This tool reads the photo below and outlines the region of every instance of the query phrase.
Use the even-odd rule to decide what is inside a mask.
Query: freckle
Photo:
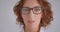
[[[38,15],[34,16],[37,17],[37,16]]]

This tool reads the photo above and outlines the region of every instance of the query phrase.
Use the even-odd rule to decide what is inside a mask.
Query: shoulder
[[[45,32],[45,28],[43,27],[42,26],[40,32]]]

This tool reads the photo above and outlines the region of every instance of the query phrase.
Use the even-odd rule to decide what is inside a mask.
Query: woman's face
[[[40,24],[41,18],[42,17],[42,13],[41,13],[41,6],[37,2],[36,0],[27,0],[27,1],[26,0],[23,6],[24,8],[22,8],[22,16],[25,26],[34,27]],[[30,9],[30,8],[33,8],[33,9]],[[34,13],[33,11],[35,11]],[[40,9],[40,10],[39,10]],[[39,12],[38,12],[39,11]]]

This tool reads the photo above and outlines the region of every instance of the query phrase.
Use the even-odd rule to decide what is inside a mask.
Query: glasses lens
[[[41,7],[37,7],[39,8],[34,8],[33,11],[35,14],[38,14],[42,12],[42,11]]]
[[[29,9],[27,8],[22,8],[22,13],[24,14],[28,14],[29,13]]]

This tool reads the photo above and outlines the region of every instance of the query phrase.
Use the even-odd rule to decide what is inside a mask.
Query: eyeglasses
[[[26,7],[25,7],[21,8],[21,10],[22,14],[26,14],[26,15],[30,13],[31,10],[34,14],[40,14],[43,10],[43,8],[41,7],[36,7],[32,8]]]

